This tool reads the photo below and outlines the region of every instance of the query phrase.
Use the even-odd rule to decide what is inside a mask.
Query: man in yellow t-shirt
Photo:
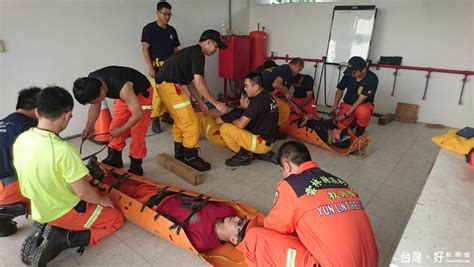
[[[70,93],[61,87],[48,87],[41,91],[37,98],[37,106],[38,126],[23,133],[18,137],[13,147],[13,156],[22,194],[31,200],[32,217],[37,223],[48,223],[48,234],[39,246],[31,251],[22,251],[22,261],[26,264],[43,266],[57,256],[61,251],[73,247],[93,246],[102,238],[119,229],[123,225],[124,217],[115,207],[107,196],[101,196],[88,182],[89,171],[83,163],[76,148],[64,141],[59,135],[67,126],[72,117],[73,99]],[[39,243],[41,235],[35,231],[24,241],[33,244]],[[31,247],[24,244],[23,249]]]

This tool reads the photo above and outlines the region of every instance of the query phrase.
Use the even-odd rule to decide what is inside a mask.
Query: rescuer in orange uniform
[[[245,257],[249,266],[315,266],[377,266],[378,260],[378,251],[369,219],[357,195],[345,181],[320,169],[318,164],[312,161],[308,150],[305,145],[297,141],[290,141],[283,144],[279,150],[278,160],[285,178],[277,186],[277,191],[274,205],[264,221],[264,228],[256,227],[249,230],[244,240],[243,248]]]

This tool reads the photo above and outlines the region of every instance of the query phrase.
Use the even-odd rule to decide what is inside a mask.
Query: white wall
[[[276,51],[278,56],[290,55],[311,58],[321,58],[326,53],[332,10],[335,5],[368,4],[375,4],[378,9],[374,35],[369,58],[376,62],[380,56],[402,56],[404,65],[422,66],[440,68],[449,68],[461,70],[474,70],[473,48],[474,43],[473,30],[474,22],[473,18],[474,8],[472,0],[459,0],[455,1],[431,0],[396,1],[388,0],[366,1],[341,1],[334,3],[317,3],[270,5],[256,5],[255,0],[251,0],[249,24],[251,30],[255,29],[258,22],[265,26],[269,35],[268,51]],[[380,83],[376,98],[376,112],[383,113],[394,112],[397,102],[406,102],[420,105],[419,121],[443,124],[454,127],[474,126],[474,76],[469,77],[465,89],[463,106],[458,104],[462,75],[455,75],[432,73],[426,100],[422,101],[426,73],[400,70],[398,75],[395,97],[390,96],[393,80],[392,69],[373,70],[379,77]],[[337,78],[337,72],[329,65],[327,78],[328,84],[328,103],[332,106]],[[304,71],[313,74],[314,70],[309,62]],[[321,97],[318,103],[324,103]],[[321,69],[319,64],[318,75]],[[316,81],[320,81],[319,76]]]
[[[14,110],[17,94],[20,89],[34,85],[41,86],[56,84],[71,91],[73,82],[77,77],[86,75],[93,70],[109,65],[123,65],[132,67],[146,73],[140,42],[142,27],[147,23],[156,19],[155,13],[157,0],[99,0],[0,0],[0,40],[4,40],[7,52],[0,54],[0,117],[3,117]],[[175,0],[170,2],[173,7],[173,16],[170,23],[177,29],[182,48],[195,44],[203,30],[213,28],[220,31],[222,22],[228,20],[228,1],[218,0]],[[232,0],[232,25],[235,33],[248,33],[249,0]],[[217,77],[217,54],[207,59],[206,68],[206,77],[212,92],[222,92],[223,81]],[[85,124],[87,109],[76,102],[73,121],[63,135],[67,136],[79,133]]]

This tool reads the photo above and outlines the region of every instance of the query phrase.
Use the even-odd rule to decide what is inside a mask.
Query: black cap
[[[348,64],[348,66],[344,72],[345,75],[349,75],[353,72],[366,67],[367,65],[366,61],[361,57],[357,56],[353,56],[355,57],[350,58]]]
[[[215,30],[209,29],[205,31],[204,31],[201,36],[199,40],[199,42],[207,40],[210,40],[208,39],[215,41],[220,49],[225,49],[229,46],[221,40],[221,37],[219,32]]]

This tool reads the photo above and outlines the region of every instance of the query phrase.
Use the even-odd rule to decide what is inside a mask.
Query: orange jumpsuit
[[[318,164],[310,161],[300,165],[300,174],[292,175],[279,182],[274,206],[264,221],[264,228],[254,228],[249,231],[244,240],[244,254],[249,266],[313,266],[319,264],[323,266],[377,266],[378,260],[378,251],[369,219],[357,195],[343,180],[321,170]]]

